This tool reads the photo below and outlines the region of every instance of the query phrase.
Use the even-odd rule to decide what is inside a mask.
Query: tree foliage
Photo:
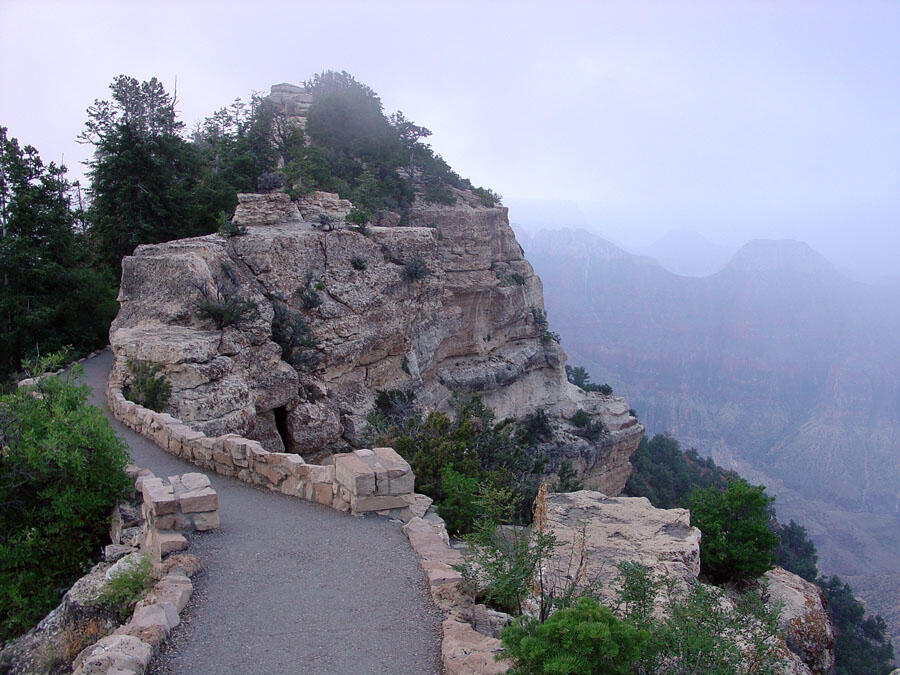
[[[741,479],[732,479],[723,493],[714,488],[698,489],[690,496],[691,524],[701,529],[701,572],[715,582],[740,581],[756,578],[773,566],[773,551],[779,540],[769,528],[770,506],[774,499],[765,494],[765,486],[754,486]]]
[[[72,378],[78,373],[77,366],[67,375],[42,378],[38,385],[39,398],[22,389],[0,398],[0,587],[0,641],[24,631],[58,603],[62,592],[81,574],[84,566],[92,560],[108,535],[108,514],[115,503],[131,485],[123,469],[128,461],[126,450],[99,409],[87,405],[88,387],[74,385]]]
[[[68,345],[83,353],[106,344],[108,325],[116,311],[115,290],[111,278],[105,276],[92,265],[90,241],[84,232],[77,232],[76,224],[82,214],[69,206],[72,187],[65,178],[66,169],[54,164],[44,165],[36,149],[30,145],[20,146],[15,138],[8,137],[6,128],[0,126],[0,379],[6,380],[24,358],[36,351],[50,353]]]
[[[514,666],[509,672],[529,675],[539,673],[565,673],[591,675],[629,673],[639,658],[644,644],[648,639],[648,634],[616,618],[610,610],[591,598],[582,597],[572,607],[560,609],[542,623],[536,620],[520,620],[507,627],[501,635],[506,650],[504,654],[513,660]]]
[[[881,616],[866,616],[865,608],[853,595],[852,588],[837,576],[819,578],[818,583],[825,593],[829,611],[832,617],[836,631],[835,655],[836,659],[835,672],[839,675],[852,675],[858,673],[869,673],[884,675],[892,670],[894,654],[886,624]]]
[[[458,494],[447,495],[442,474],[447,466],[467,478],[475,479],[480,486],[508,490],[514,499],[514,521],[530,522],[532,505],[545,462],[543,457],[534,452],[526,434],[514,420],[504,420],[495,424],[493,413],[479,397],[459,398],[454,401],[454,419],[442,412],[431,412],[423,415],[414,409],[414,399],[401,392],[381,392],[375,409],[368,419],[373,442],[393,446],[410,464],[416,476],[417,489],[434,499],[439,507],[446,499],[458,499]]]
[[[88,119],[81,140],[94,146],[94,155],[88,164],[92,199],[89,214],[92,235],[98,246],[98,252],[105,264],[116,271],[122,257],[130,254],[137,245],[163,241],[214,231],[214,227],[203,229],[198,227],[194,214],[194,191],[200,172],[200,162],[195,148],[180,135],[183,124],[176,119],[175,100],[156,78],[143,82],[121,74],[110,85],[111,99],[96,101],[88,110]]]
[[[712,458],[701,459],[693,449],[683,452],[678,441],[668,434],[657,434],[651,439],[642,438],[637,451],[631,457],[633,471],[626,484],[625,493],[629,496],[646,496],[656,508],[688,507],[688,497],[694,489],[712,487],[724,491],[730,478],[737,478],[736,474],[726,471],[716,465]]]

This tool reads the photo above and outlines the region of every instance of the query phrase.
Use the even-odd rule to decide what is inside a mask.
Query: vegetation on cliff
[[[85,129],[78,139],[94,148],[88,167],[90,186],[86,194],[65,179],[65,167],[43,164],[33,146],[21,146],[0,127],[0,252],[4,274],[0,291],[0,379],[5,381],[36,348],[44,354],[70,344],[80,353],[103,346],[115,308],[121,260],[137,246],[216,232],[235,209],[238,192],[284,190],[292,194],[318,189],[333,191],[353,201],[365,224],[377,211],[392,210],[404,217],[415,198],[453,204],[453,189],[471,190],[488,206],[498,203],[499,196],[460,177],[423,140],[431,133],[397,113],[387,117],[376,93],[347,73],[327,71],[314,76],[305,84],[312,97],[305,133],[266,97],[253,95],[247,103],[238,99],[210,115],[188,135],[177,115],[177,101],[155,77],[143,82],[122,74],[111,82],[109,99],[97,100],[88,108]]]
[[[49,376],[38,381],[36,393],[23,388],[0,398],[0,575],[0,642],[25,631],[59,602],[61,594],[76,579],[101,548],[108,533],[108,516],[116,501],[126,493],[130,483],[124,471],[127,460],[126,450],[99,409],[86,404],[88,389],[73,382],[79,371],[74,367],[67,376]],[[34,361],[31,370],[35,375],[60,366],[61,361],[45,358]]]
[[[380,392],[374,412],[368,418],[373,443],[391,445],[409,462],[416,476],[416,489],[434,499],[451,532],[468,533],[487,513],[486,500],[502,498],[510,502],[513,521],[520,523],[530,521],[532,508],[544,467],[544,458],[533,450],[532,438],[522,426],[513,420],[495,421],[494,414],[479,397],[456,399],[453,418],[441,412],[422,413],[415,408],[414,396],[409,392]]]
[[[767,504],[763,509],[757,508],[752,530],[767,542],[763,549],[751,547],[734,549],[728,565],[743,564],[750,553],[761,563],[763,557],[771,556],[776,564],[818,585],[824,592],[837,635],[835,648],[836,672],[842,675],[854,673],[888,673],[891,669],[894,656],[884,620],[879,616],[866,616],[865,608],[853,595],[852,588],[838,577],[825,577],[818,574],[816,549],[803,527],[793,521],[784,526],[776,522],[774,508]],[[677,440],[661,434],[643,442],[631,460],[635,470],[626,486],[626,493],[632,496],[645,496],[658,508],[691,507],[693,520],[697,505],[714,498],[713,492],[721,495],[718,505],[724,508],[728,491],[737,486],[743,494],[755,490],[731,472],[726,472],[711,459],[702,460],[693,449],[683,452]],[[709,572],[708,544],[710,537],[707,509],[701,508],[697,525],[703,533],[707,549],[700,551],[705,573]],[[721,533],[725,511],[714,509],[721,517],[713,518],[713,538],[720,553],[732,549],[716,535]],[[731,511],[732,521],[740,527],[731,529],[746,529],[744,518],[739,509]],[[751,500],[761,506],[760,501],[766,497],[757,486]],[[762,530],[761,510],[766,516],[767,536]],[[725,570],[717,564],[716,574]]]
[[[65,168],[51,163],[45,166],[34,146],[20,145],[16,139],[8,137],[6,128],[0,127],[0,277],[0,384],[5,384],[22,360],[34,354],[36,349],[46,354],[70,344],[76,352],[84,353],[105,344],[108,327],[116,311],[115,292],[110,278],[93,265],[92,248],[94,244],[80,202],[80,189],[67,181]]]

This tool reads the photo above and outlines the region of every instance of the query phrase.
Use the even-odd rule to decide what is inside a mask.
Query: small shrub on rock
[[[320,356],[317,350],[319,343],[308,323],[298,314],[290,310],[284,303],[277,301],[273,303],[274,313],[272,328],[272,339],[282,348],[282,359],[298,370],[307,371],[314,370],[320,362]]]
[[[507,651],[503,654],[514,662],[514,667],[508,672],[525,675],[534,673],[601,674],[628,674],[640,658],[643,647],[650,637],[647,633],[617,619],[611,611],[592,598],[582,597],[572,607],[560,609],[542,623],[535,619],[520,619],[503,630],[502,641]]]
[[[237,276],[229,266],[223,264],[222,269],[226,279],[216,281],[215,291],[211,292],[206,285],[197,285],[199,296],[193,304],[197,315],[200,319],[212,321],[219,330],[231,325],[240,325],[251,322],[259,318],[258,306],[254,301],[242,298],[238,295]]]
[[[100,604],[116,611],[122,620],[126,621],[132,612],[137,601],[140,600],[153,583],[153,567],[149,556],[140,555],[135,563],[114,575],[104,587],[98,599]]]
[[[363,271],[367,269],[367,261],[363,258],[358,256],[354,256],[351,260],[351,265],[355,270],[359,271]]]
[[[570,459],[563,459],[557,472],[558,481],[555,487],[555,492],[560,493],[574,492],[584,489],[584,484],[580,479],[577,471],[574,467]]]
[[[228,238],[247,234],[248,230],[245,226],[235,223],[229,218],[225,212],[220,212],[218,218],[219,227],[217,231],[219,235]]]
[[[414,257],[404,262],[401,272],[401,277],[404,281],[412,283],[423,279],[427,276],[429,271],[425,262],[421,257]]]
[[[145,361],[135,361],[129,360],[127,364],[129,376],[123,386],[123,394],[125,398],[137,404],[160,413],[166,407],[171,394],[171,385],[162,373],[163,365]]]

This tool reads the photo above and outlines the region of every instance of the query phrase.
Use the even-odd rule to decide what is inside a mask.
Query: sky
[[[189,128],[219,107],[280,82],[298,83],[323,69],[347,70],[378,92],[388,113],[398,109],[433,131],[430,143],[461,174],[504,195],[513,223],[586,226],[628,246],[646,246],[670,230],[692,230],[719,244],[736,247],[753,238],[792,238],[807,241],[848,273],[868,281],[900,274],[900,3],[868,1],[642,2],[441,2],[341,2],[120,2],[0,0],[0,123],[22,142],[36,146],[46,161],[63,159],[77,177],[91,148],[75,143],[93,99],[108,97],[108,85],[120,72],[144,79],[156,76],[177,93],[180,115]]]

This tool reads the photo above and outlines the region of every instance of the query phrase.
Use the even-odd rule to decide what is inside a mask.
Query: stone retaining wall
[[[370,511],[398,518],[406,522],[418,515],[423,515],[432,501],[428,498],[414,493],[414,476],[408,463],[391,448],[364,449],[333,455],[333,465],[308,465],[298,454],[269,452],[259,442],[233,434],[211,437],[193,429],[171,415],[150,410],[125,399],[120,389],[110,386],[107,390],[108,407],[122,423],[151,440],[164,450],[209,470],[288,495],[357,515]]]

